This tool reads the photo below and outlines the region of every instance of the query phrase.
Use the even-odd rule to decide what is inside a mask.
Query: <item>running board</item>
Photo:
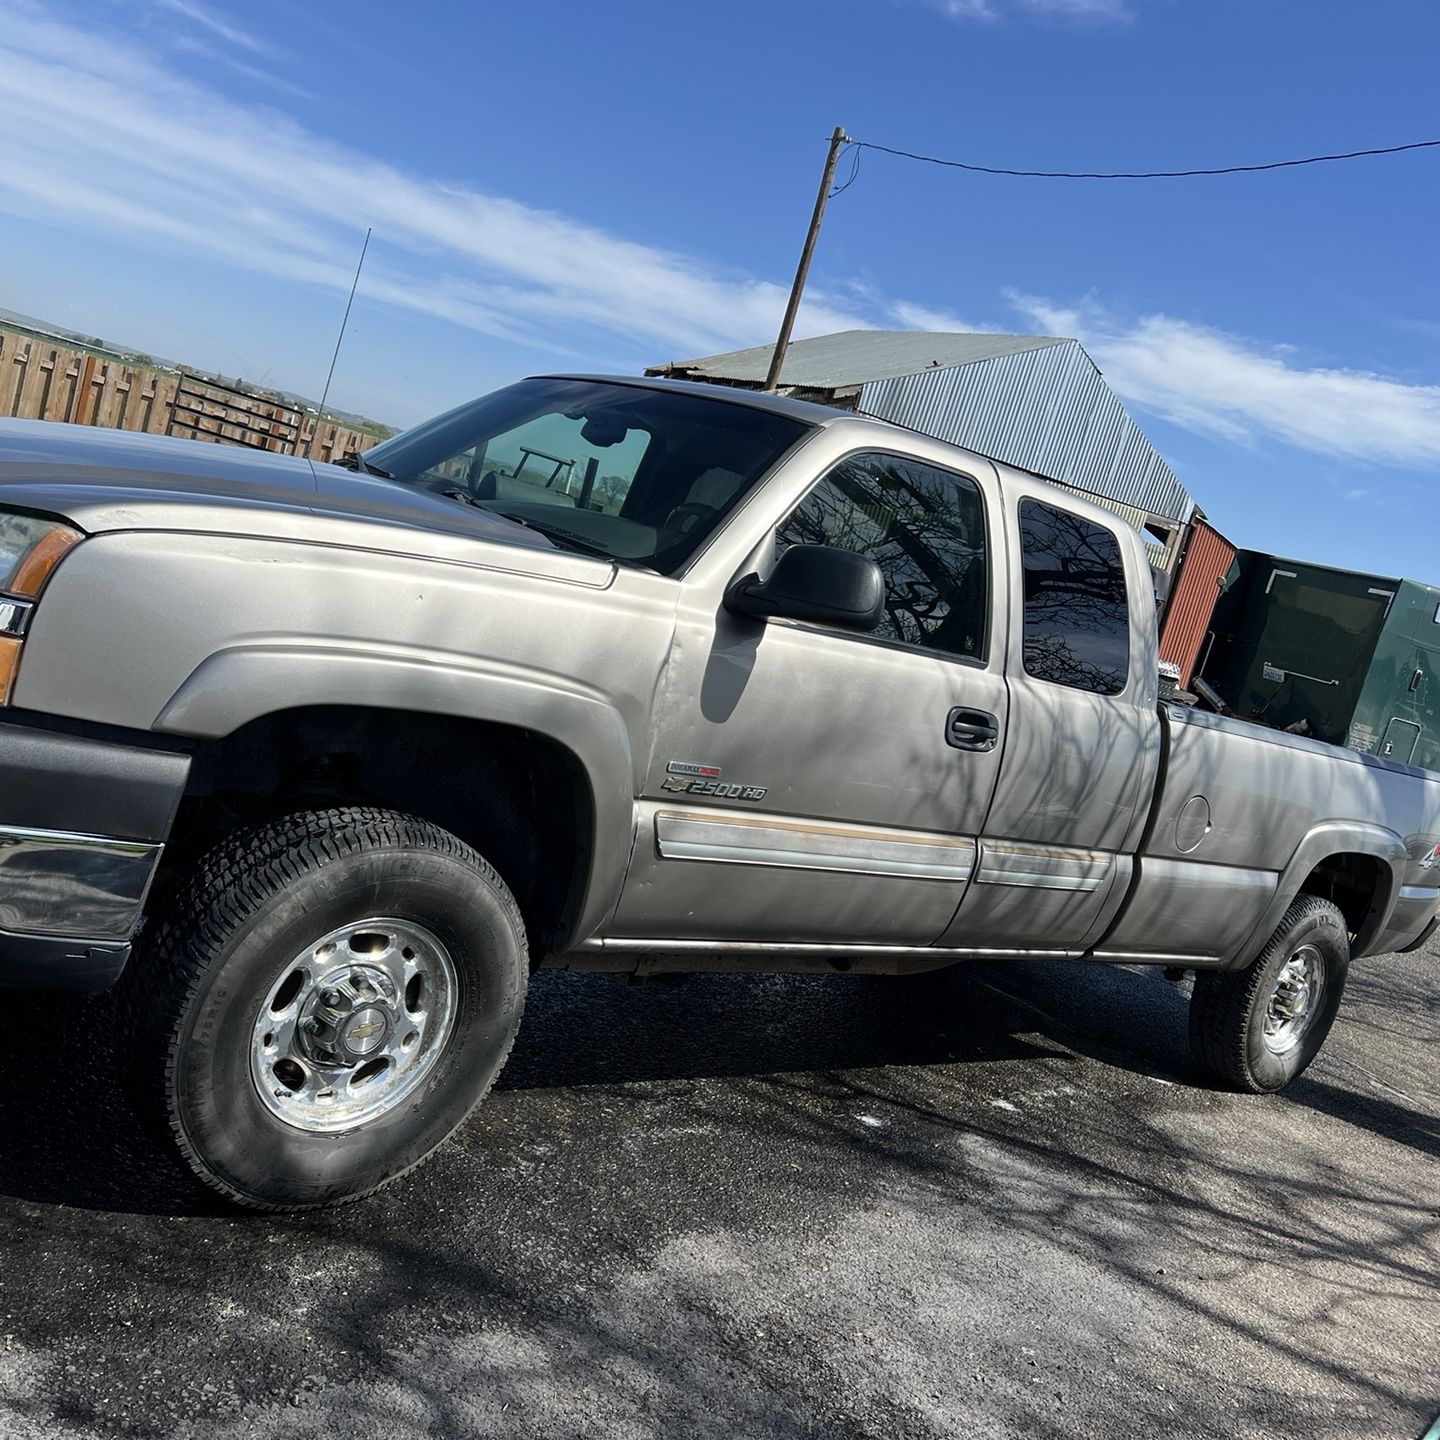
[[[1079,951],[970,948],[833,943],[773,943],[715,940],[632,938],[609,938],[588,940],[567,954],[546,957],[544,966],[577,970],[638,974],[686,971],[907,974],[942,968],[966,960],[1011,959],[1081,960],[1086,957]]]
[[[966,961],[1009,960],[1083,961],[1109,965],[1180,966],[1189,969],[1218,968],[1222,962],[1216,958],[1153,953],[1135,954],[1095,951],[794,942],[771,943],[742,941],[621,937],[589,940],[567,953],[549,956],[542,962],[545,967],[618,974],[635,974],[707,971],[774,973],[912,974],[938,969]]]

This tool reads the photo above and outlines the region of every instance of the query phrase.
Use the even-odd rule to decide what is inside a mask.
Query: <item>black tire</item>
[[[1313,895],[1302,895],[1296,898],[1260,955],[1245,969],[1226,972],[1202,971],[1197,974],[1189,1011],[1191,1050],[1196,1061],[1214,1077],[1243,1092],[1268,1093],[1281,1090],[1304,1071],[1322,1048],[1340,1005],[1350,959],[1348,926],[1338,907]],[[1324,987],[1297,1042],[1286,1053],[1276,1053],[1266,1041],[1265,1021],[1282,972],[1293,957],[1308,948],[1318,959]]]
[[[454,836],[422,820],[379,809],[344,808],[294,814],[229,838],[200,861],[126,971],[117,1006],[118,1049],[143,1122],[173,1146],[202,1182],[236,1204],[269,1212],[308,1209],[358,1199],[416,1167],[450,1136],[490,1088],[508,1055],[520,1022],[529,970],[524,922],[508,889],[492,867]],[[285,1122],[262,1101],[251,1067],[252,1036],[279,967],[336,929],[374,915],[393,915],[426,927],[447,949],[456,977],[449,1030],[418,1087],[393,1109],[342,1133],[316,1134]]]

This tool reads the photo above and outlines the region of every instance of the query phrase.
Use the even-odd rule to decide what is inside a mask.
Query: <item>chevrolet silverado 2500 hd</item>
[[[117,992],[118,1053],[141,1112],[206,1182],[233,1201],[271,1210],[319,1205],[365,1193],[421,1161],[462,1121],[504,1065],[536,964],[635,974],[701,968],[911,972],[980,956],[1077,958],[1193,970],[1192,1044],[1199,1063],[1224,1083],[1276,1091],[1309,1064],[1333,1021],[1351,959],[1416,946],[1432,928],[1440,891],[1440,780],[1406,766],[1159,701],[1153,583],[1141,538],[1110,512],[1024,473],[898,428],[789,400],[678,383],[544,376],[498,391],[335,466],[206,444],[38,423],[0,422],[0,983]]]

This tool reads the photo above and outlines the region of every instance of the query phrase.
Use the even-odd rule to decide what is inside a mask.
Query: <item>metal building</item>
[[[1072,338],[1015,335],[854,330],[793,342],[786,353],[780,392],[885,419],[975,451],[1085,493],[1146,534],[1153,562],[1172,573],[1196,506],[1187,491],[1121,405],[1082,346]],[[645,374],[757,389],[764,383],[774,346],[766,346],[650,367]]]

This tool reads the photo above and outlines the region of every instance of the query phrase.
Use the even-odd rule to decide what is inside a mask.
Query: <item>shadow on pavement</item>
[[[1372,1314],[1417,1314],[1431,1294],[1440,1217],[1415,1177],[1313,1128],[1283,1165],[1298,1118],[1320,1114],[1434,1153],[1435,1119],[1320,1078],[1301,1082],[1290,1105],[1149,1084],[1185,1072],[1185,996],[1150,973],[1036,964],[974,967],[911,980],[708,976],[629,989],[595,977],[541,974],[503,1087],[431,1168],[367,1204],[323,1214],[257,1220],[216,1213],[152,1150],[113,1087],[108,1002],[8,996],[10,1048],[0,1055],[0,1196],[7,1196],[0,1305],[45,1382],[14,1403],[22,1421],[70,1421],[88,1434],[356,1436],[497,1434],[520,1422],[536,1433],[624,1434],[658,1412],[689,1437],[956,1434],[931,1401],[967,1394],[1006,1419],[995,1433],[1173,1434],[1173,1396],[1206,1397],[1187,1433],[1373,1434],[1372,1412],[1412,1412],[1425,1357],[1400,1357]],[[1040,1333],[1054,1378],[1035,1390],[1021,1343]],[[142,1429],[120,1425],[100,1402],[121,1393],[147,1418]],[[1057,1427],[1054,1401],[1063,1392],[1085,1408],[1083,1429]],[[1302,1317],[1273,1302],[1308,1283]],[[197,1374],[216,1381],[213,1398],[178,1388]],[[1023,1103],[993,1109],[1000,1086]],[[1223,1344],[1260,1359],[1232,1365]]]
[[[872,1067],[1045,1060],[1077,1050],[1115,1065],[1145,1071],[1174,1064],[1183,1036],[1183,1005],[1151,977],[1104,973],[1091,966],[1068,978],[1044,966],[1008,967],[986,965],[905,978],[694,975],[626,987],[600,976],[542,972],[535,977],[521,1034],[497,1091],[548,1090],[597,1085],[675,1084],[705,1078],[851,1070]],[[135,1119],[115,1075],[111,999],[17,993],[4,995],[9,1043],[0,1054],[0,1195],[49,1204],[154,1214],[210,1213],[217,1208],[151,1140]]]
[[[824,1075],[868,1069],[1055,1060],[1078,1054],[1125,1072],[1187,1084],[1204,1084],[1187,1057],[1186,995],[1151,971],[1037,962],[971,965],[911,978],[692,974],[629,986],[598,976],[542,972],[534,978],[522,1032],[496,1093],[621,1085],[641,1099],[647,1085],[675,1095],[686,1082],[710,1078]],[[115,1077],[110,998],[6,994],[10,1043],[0,1054],[0,1194],[42,1203],[153,1214],[224,1213],[141,1129]],[[1320,1080],[1312,1073],[1286,1093],[1289,1100],[1440,1158],[1440,1120],[1386,1096],[1355,1091]]]

